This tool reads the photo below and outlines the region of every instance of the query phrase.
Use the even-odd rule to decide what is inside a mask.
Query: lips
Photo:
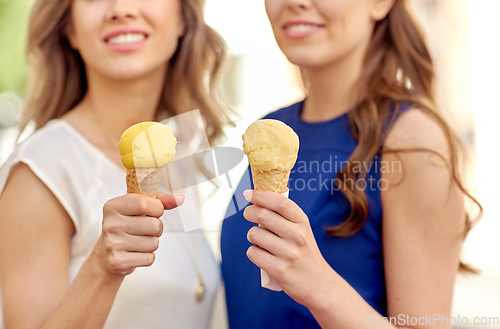
[[[125,34],[120,34],[107,40],[108,43],[113,45],[132,44],[140,42],[146,39],[146,35],[139,33],[129,33]]]
[[[103,38],[104,41],[107,42],[111,39],[117,37],[121,35],[133,34],[134,35],[142,35],[146,38],[148,37],[148,33],[145,31],[139,29],[127,28],[125,29],[118,29],[106,34]]]
[[[149,36],[147,32],[137,29],[127,29],[121,29],[113,31],[107,34],[102,38],[107,47],[115,51],[122,52],[128,52],[136,50],[144,46]]]
[[[283,25],[283,29],[285,34],[288,38],[295,39],[300,39],[308,37],[313,35],[319,32],[325,28],[324,24],[320,24],[308,21],[289,21]]]

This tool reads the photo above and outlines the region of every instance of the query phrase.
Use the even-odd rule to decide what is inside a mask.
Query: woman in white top
[[[4,328],[208,328],[212,305],[219,278],[218,267],[201,232],[184,234],[178,213],[171,209],[181,206],[196,209],[196,197],[188,195],[160,195],[155,199],[139,195],[125,195],[125,171],[121,164],[117,144],[121,133],[130,126],[141,121],[159,120],[199,108],[205,122],[208,138],[213,143],[221,134],[223,124],[230,120],[213,87],[224,52],[223,41],[203,21],[202,0],[62,0],[36,0],[30,17],[28,39],[28,51],[33,69],[33,79],[27,95],[21,128],[34,121],[37,131],[18,146],[0,172],[0,276]],[[205,294],[200,296],[200,284],[205,286]],[[164,221],[169,225],[163,233]]]

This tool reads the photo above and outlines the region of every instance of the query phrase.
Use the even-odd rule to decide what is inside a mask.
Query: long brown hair
[[[328,235],[343,237],[352,236],[361,230],[368,216],[369,206],[365,192],[352,182],[366,177],[366,172],[358,173],[349,169],[356,163],[370,162],[376,156],[386,152],[432,152],[448,163],[452,179],[463,193],[477,204],[482,212],[482,206],[464,188],[461,181],[459,169],[459,155],[463,148],[459,140],[437,110],[434,94],[435,73],[431,56],[424,40],[423,34],[417,23],[410,13],[406,0],[396,0],[389,14],[375,25],[372,37],[365,57],[363,72],[355,88],[357,104],[348,114],[352,134],[358,140],[358,144],[345,165],[338,173],[338,186],[349,202],[351,207],[350,215],[343,223],[326,229]],[[446,161],[443,156],[431,150],[422,149],[400,150],[382,150],[385,139],[402,106],[417,108],[432,116],[445,134],[450,152],[450,161]],[[472,227],[472,220],[466,214],[464,237]],[[459,270],[463,271],[476,272],[469,266],[460,262]]]
[[[46,124],[49,120],[60,117],[77,105],[82,99],[87,89],[87,82],[83,62],[78,52],[72,49],[66,35],[66,29],[71,19],[71,10],[72,0],[53,1],[49,0],[37,0],[32,8],[28,26],[28,35],[27,56],[32,69],[32,76],[26,97],[25,108],[21,118],[20,127],[22,132],[30,121],[34,121],[36,130]],[[203,10],[204,0],[180,0],[186,30],[180,41],[176,52],[168,64],[163,92],[157,110],[157,120],[190,110],[199,109],[205,121],[207,134],[211,144],[223,134],[222,126],[227,123],[231,123],[228,110],[219,96],[218,89],[218,77],[225,54],[225,45],[221,37],[203,21]]]

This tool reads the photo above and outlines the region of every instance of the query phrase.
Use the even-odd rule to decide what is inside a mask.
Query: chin
[[[114,80],[130,80],[139,79],[148,75],[154,72],[158,72],[158,70],[163,69],[164,65],[145,65],[138,63],[114,63],[102,69],[100,74]]]
[[[325,57],[320,54],[318,54],[311,50],[305,51],[297,51],[285,52],[285,56],[287,57],[290,62],[302,68],[320,68],[326,65],[329,61],[325,60]]]
[[[145,74],[141,72],[127,71],[129,72],[122,71],[120,72],[109,72],[106,75],[109,79],[119,81],[128,81],[135,80],[139,79],[145,75]]]

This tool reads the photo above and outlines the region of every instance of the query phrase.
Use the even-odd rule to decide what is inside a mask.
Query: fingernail
[[[253,191],[254,190],[245,190],[243,193],[243,194],[245,198],[248,202],[251,202]]]
[[[184,195],[180,194],[175,194],[174,197],[177,205],[179,205],[183,203],[185,199]]]

